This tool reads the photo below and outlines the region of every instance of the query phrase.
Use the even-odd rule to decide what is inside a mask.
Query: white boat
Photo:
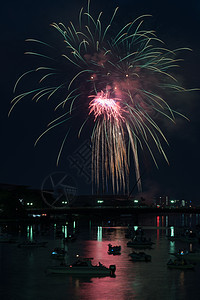
[[[47,273],[58,274],[63,274],[82,275],[86,275],[105,276],[114,276],[115,274],[116,266],[114,265],[110,265],[109,268],[103,265],[99,262],[99,264],[97,265],[93,265],[91,261],[94,258],[79,258],[72,264],[67,265],[69,264],[62,263],[58,266],[51,266],[46,269]]]
[[[144,252],[137,252],[134,251],[128,255],[130,256],[132,261],[143,261],[147,262],[151,261],[151,255],[149,255]]]
[[[139,236],[135,236],[132,240],[127,243],[128,248],[129,247],[144,248],[152,248],[150,247],[154,244],[149,237],[149,239],[145,238],[147,237]]]
[[[121,254],[121,246],[113,246],[110,244],[108,244],[108,254],[119,255]]]

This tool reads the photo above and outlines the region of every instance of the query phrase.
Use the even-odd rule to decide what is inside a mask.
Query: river
[[[77,216],[73,219],[66,219],[58,222],[44,223],[38,221],[34,223],[0,223],[1,234],[7,232],[17,239],[17,243],[0,243],[0,300],[7,300],[69,300],[130,300],[177,300],[187,299],[200,300],[199,291],[200,264],[196,264],[194,270],[182,270],[168,269],[166,264],[170,257],[170,253],[182,248],[200,248],[199,242],[191,244],[180,241],[171,241],[166,237],[173,235],[184,226],[193,228],[200,223],[200,214],[141,214],[136,218],[129,216],[121,216],[120,220],[106,218],[102,219],[94,217],[90,218]],[[106,266],[113,264],[116,265],[116,277],[98,277],[74,275],[57,275],[47,274],[45,271],[48,266],[57,263],[51,257],[51,253],[54,247],[64,247],[67,252],[66,261],[72,263],[77,254],[84,257],[92,257],[94,265],[100,262]],[[134,249],[127,247],[128,240],[125,236],[128,224],[135,226],[142,226],[145,233],[154,243],[152,249],[143,250],[152,257],[151,262],[131,262],[129,255]],[[18,243],[25,239],[36,239],[40,241],[47,241],[46,247],[31,249],[17,247]],[[111,255],[107,254],[109,242],[113,245],[121,245],[121,255]],[[66,236],[69,231],[77,231],[77,237],[75,241],[63,244],[62,236]]]

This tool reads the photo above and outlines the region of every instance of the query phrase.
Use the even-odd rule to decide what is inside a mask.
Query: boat
[[[19,249],[20,248],[24,248],[28,247],[26,248],[39,247],[45,247],[48,242],[44,241],[40,242],[36,240],[30,241],[31,240],[27,240],[23,242],[18,244]]]
[[[128,228],[125,234],[125,238],[131,238],[131,239],[135,237],[137,235],[144,235],[144,231],[141,227],[137,227],[137,229],[134,228],[137,226],[128,225]]]
[[[115,276],[116,266],[114,265],[110,265],[109,268],[100,263],[100,261],[98,265],[93,265],[91,261],[92,261],[93,258],[82,258],[78,257],[78,258],[75,262],[71,264],[67,264],[63,261],[60,265],[56,266],[51,266],[46,269],[47,273],[56,274],[82,275],[107,276]]]
[[[191,229],[187,229],[185,230],[181,233],[182,232],[175,234],[177,235],[171,236],[170,236],[167,238],[171,241],[179,240],[183,242],[191,243],[198,242],[199,240],[198,236],[197,236],[196,232],[195,232]]]
[[[121,254],[121,246],[113,246],[110,244],[108,244],[108,254],[119,255]]]
[[[183,249],[185,250],[178,250],[180,251],[173,253],[169,253],[172,255],[173,255],[178,258],[183,258],[187,260],[187,261],[194,262],[200,262],[200,250],[198,249],[190,251]]]
[[[145,248],[152,248],[150,247],[154,244],[149,237],[149,239],[145,238],[147,237],[141,236],[135,236],[131,241],[127,242],[127,246],[130,247]]]
[[[51,253],[51,257],[54,259],[64,259],[65,255],[67,252],[64,248],[60,248],[58,247],[54,249]]]
[[[143,261],[147,262],[151,261],[151,255],[149,255],[144,252],[137,252],[134,251],[128,255],[130,256],[132,261]]]
[[[194,269],[194,264],[187,262],[187,260],[183,259],[175,259],[173,262],[172,259],[170,259],[167,264],[167,267],[171,269]]]

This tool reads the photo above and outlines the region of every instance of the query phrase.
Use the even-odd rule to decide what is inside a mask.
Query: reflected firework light
[[[79,137],[86,125],[91,125],[92,159],[91,166],[93,179],[97,187],[106,187],[111,180],[113,192],[127,191],[129,187],[130,153],[133,157],[135,168],[135,175],[139,192],[142,188],[140,172],[139,152],[147,149],[157,168],[156,153],[163,155],[164,159],[168,162],[163,146],[163,141],[168,144],[167,140],[157,122],[157,115],[175,124],[175,115],[185,117],[171,108],[167,101],[168,93],[186,92],[185,88],[180,85],[172,73],[173,68],[177,67],[180,60],[179,56],[180,50],[191,50],[187,48],[171,50],[164,48],[162,40],[157,37],[154,30],[147,30],[143,28],[143,24],[148,15],[143,15],[117,29],[115,35],[111,34],[111,28],[119,8],[115,9],[109,23],[103,24],[101,11],[95,18],[90,14],[90,1],[88,1],[87,9],[81,8],[78,18],[78,25],[71,22],[68,27],[61,23],[52,23],[52,27],[60,34],[65,47],[58,63],[54,48],[46,43],[33,39],[26,40],[35,43],[41,47],[39,52],[30,51],[25,53],[35,56],[43,61],[42,65],[24,73],[17,81],[13,91],[17,92],[19,83],[27,76],[38,75],[39,84],[38,88],[19,93],[13,98],[10,113],[18,102],[25,97],[31,96],[36,101],[45,98],[49,99],[53,98],[60,101],[54,106],[56,111],[62,110],[61,114],[48,124],[48,128],[37,138],[36,144],[43,135],[58,126],[69,122],[75,112],[81,117],[76,117],[77,123],[85,112],[86,116],[77,133]],[[61,145],[58,157],[58,162],[65,143],[70,132],[69,127]],[[52,56],[43,54],[42,49],[46,48],[52,52]],[[72,74],[70,80],[68,74]]]

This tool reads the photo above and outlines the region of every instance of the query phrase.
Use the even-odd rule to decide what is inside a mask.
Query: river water
[[[31,240],[35,238],[40,241],[48,241],[46,247],[31,249],[17,247],[17,243],[13,244],[0,243],[0,300],[6,300],[65,300],[74,300],[78,299],[97,300],[165,300],[200,299],[199,290],[200,264],[196,264],[194,270],[182,270],[168,269],[166,264],[170,257],[169,253],[182,248],[200,248],[200,243],[190,244],[179,241],[170,241],[166,236],[173,235],[184,226],[194,227],[200,223],[200,214],[166,214],[160,215],[150,214],[138,215],[137,220],[131,216],[121,216],[120,220],[107,218],[101,219],[95,218],[77,217],[73,219],[45,224],[38,222],[34,224],[5,223],[0,225],[1,232],[6,232],[13,235],[19,242],[27,238]],[[116,264],[116,277],[103,277],[59,275],[50,275],[45,272],[47,267],[58,262],[51,259],[51,251],[56,247],[64,247],[68,251],[66,262],[72,262],[77,254],[84,257],[92,257],[94,265],[100,262],[107,266],[111,264]],[[129,239],[125,237],[128,224],[142,226],[146,235],[155,243],[152,249],[143,250],[152,256],[152,262],[131,262],[129,255],[133,250],[126,245]],[[66,235],[70,230],[78,231],[78,235],[75,241],[63,244],[63,240],[59,233]],[[111,255],[107,254],[109,242],[113,245],[121,245],[121,255]]]

